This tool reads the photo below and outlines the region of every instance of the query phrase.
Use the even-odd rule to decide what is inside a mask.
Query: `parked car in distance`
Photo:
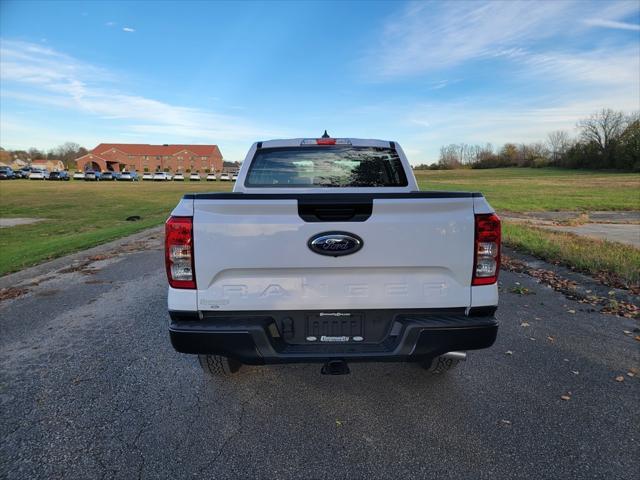
[[[201,179],[201,178],[198,172],[192,172],[189,177],[189,180],[192,181],[200,181]]]
[[[108,181],[112,181],[117,180],[116,173],[117,172],[110,171],[106,171],[102,173],[102,175],[101,180]]]
[[[142,177],[142,180],[145,181],[149,180],[153,180],[154,174],[150,172],[145,172]]]
[[[8,166],[0,166],[0,179],[5,180],[14,179],[18,178],[12,168]]]
[[[33,168],[32,168],[30,173],[29,175],[29,179],[34,180],[45,180],[49,178],[49,172],[47,169]]]
[[[184,176],[182,172],[178,172],[174,175],[173,176],[173,180],[176,181],[184,181]]]
[[[28,179],[31,171],[31,167],[24,167],[18,170],[14,170],[14,174],[16,175],[16,178]]]
[[[76,180],[84,180],[85,176],[85,172],[83,171],[76,171],[73,175],[73,179]]]
[[[217,179],[216,174],[213,172],[209,173],[208,173],[206,177],[206,181],[216,181]]]
[[[169,173],[165,172],[155,172],[153,176],[153,181],[168,181],[172,180],[172,176]]]
[[[230,181],[230,175],[227,173],[221,173],[220,178],[221,181]]]
[[[235,173],[233,173],[232,176],[231,180],[235,182],[237,180],[238,176],[237,172]]]
[[[139,181],[139,177],[136,171],[126,171],[122,173],[119,179],[119,180],[126,181],[130,181],[134,182],[135,181]]]
[[[84,180],[87,181],[100,181],[102,177],[102,173],[98,171],[88,170],[86,172],[85,170]]]
[[[55,180],[66,181],[70,180],[69,172],[65,171],[54,171],[50,173],[48,180]]]

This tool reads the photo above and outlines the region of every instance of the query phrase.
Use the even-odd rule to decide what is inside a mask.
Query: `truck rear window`
[[[254,187],[384,187],[396,187],[407,186],[407,179],[400,159],[396,151],[389,148],[340,146],[336,147],[322,146],[306,146],[302,147],[268,148],[258,150],[250,166],[244,185]]]

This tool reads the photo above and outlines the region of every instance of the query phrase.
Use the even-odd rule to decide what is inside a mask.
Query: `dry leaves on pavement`
[[[640,317],[640,307],[628,302],[615,300],[612,296],[606,297],[594,295],[584,295],[576,290],[577,282],[562,278],[554,272],[549,270],[530,267],[525,262],[503,255],[501,261],[503,267],[508,270],[519,273],[524,273],[536,279],[541,283],[548,285],[568,298],[584,304],[588,304],[601,307],[600,312],[605,313],[612,314],[628,318],[636,318]],[[569,308],[568,313],[575,314],[575,310]]]

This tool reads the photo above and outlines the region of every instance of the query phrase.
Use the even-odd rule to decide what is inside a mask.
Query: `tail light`
[[[179,217],[175,216],[168,219],[165,225],[165,259],[168,281],[171,287],[182,289],[195,289],[196,285],[193,250],[193,228],[192,217]]]
[[[499,217],[495,214],[477,214],[475,217],[475,242],[474,261],[472,285],[487,285],[497,283],[500,265],[501,222]]]

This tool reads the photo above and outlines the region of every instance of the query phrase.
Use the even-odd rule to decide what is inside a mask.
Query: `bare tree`
[[[587,119],[580,121],[577,125],[580,130],[581,138],[587,143],[594,143],[607,160],[610,160],[617,142],[626,128],[628,117],[622,112],[616,111],[609,109],[604,109],[592,115]]]
[[[64,163],[67,168],[71,165],[75,159],[87,153],[87,150],[76,143],[72,142],[66,142],[60,145],[51,151],[49,156],[60,160]]]
[[[28,149],[28,154],[32,161],[34,159],[44,158],[45,153],[33,147]]]
[[[571,143],[569,135],[566,131],[559,130],[549,133],[547,137],[547,144],[549,148],[552,160],[555,162],[566,153]]]
[[[454,144],[449,144],[451,145],[441,146],[440,151],[439,164],[445,168],[455,168],[459,167],[461,163],[458,150],[458,146]]]

